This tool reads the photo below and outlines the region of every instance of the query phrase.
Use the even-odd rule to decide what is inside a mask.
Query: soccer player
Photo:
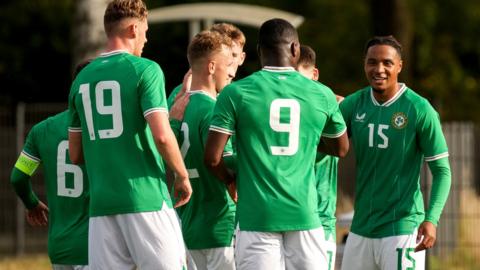
[[[234,60],[234,77],[236,73],[238,68],[238,67],[242,65],[246,57],[246,54],[243,50],[246,40],[246,39],[243,33],[240,29],[233,25],[228,23],[218,23],[213,25],[209,30],[217,32],[228,37],[233,40],[232,47],[232,53]],[[185,74],[184,78],[183,83],[174,88],[170,94],[167,101],[168,106],[170,109],[177,98],[179,93],[184,93],[190,90],[191,78],[191,69]]]
[[[234,255],[232,240],[235,224],[235,203],[230,197],[226,186],[211,173],[205,166],[203,162],[204,149],[215,104],[217,95],[233,78],[235,64],[232,55],[232,41],[229,37],[214,31],[205,30],[196,35],[188,47],[188,58],[192,72],[192,87],[189,92],[190,100],[186,108],[182,122],[177,122],[177,129],[181,124],[180,146],[185,163],[188,169],[193,191],[190,201],[179,209],[184,239],[189,252],[198,270],[216,269],[221,270],[235,269]]]
[[[81,71],[72,85],[69,100],[70,121],[69,130],[70,158],[75,163],[80,163],[84,156],[90,181],[89,260],[90,268],[95,269],[179,269],[185,266],[185,250],[179,224],[165,182],[165,171],[162,158],[176,175],[174,186],[176,198],[175,206],[181,206],[189,200],[191,188],[186,169],[174,135],[169,124],[164,86],[164,76],[158,64],[140,56],[145,43],[148,26],[146,5],[140,0],[114,0],[108,4],[103,18],[107,37],[106,52],[102,54]]]
[[[318,211],[323,228],[325,233],[325,237],[322,241],[321,245],[322,253],[327,255],[328,270],[333,269],[335,265],[336,243],[336,233],[335,226],[336,220],[335,216],[337,196],[337,183],[338,157],[332,156],[321,152],[317,152],[315,162],[315,174],[317,182],[316,186],[318,194]],[[317,81],[319,77],[319,73],[316,64],[316,55],[314,50],[310,47],[306,45],[301,45],[300,50],[300,57],[297,65],[297,69],[301,74],[310,79]],[[337,102],[341,102],[343,97],[336,95]]]
[[[33,126],[28,135],[22,151],[11,173],[11,182],[16,193],[27,207],[26,216],[28,223],[33,226],[44,226],[48,224],[48,254],[54,270],[77,270],[88,269],[88,228],[89,184],[84,166],[71,164],[67,154],[68,148],[68,112],[64,111]],[[44,202],[40,201],[32,189],[30,179],[40,165],[43,166],[45,178],[48,207]],[[75,75],[89,62],[85,61],[77,66]]]
[[[448,159],[448,150],[442,131],[438,114],[426,99],[417,94],[403,83],[398,83],[398,76],[402,68],[401,45],[393,36],[373,37],[366,43],[364,66],[366,77],[370,85],[346,97],[340,105],[356,154],[356,175],[354,215],[350,233],[345,248],[342,265],[342,269],[424,269],[425,255],[424,249],[432,248],[436,238],[436,227],[450,189],[451,177]],[[423,161],[427,162],[433,176],[430,203],[425,215],[424,203],[420,189],[420,171]]]
[[[207,165],[221,180],[228,184],[235,181],[235,177],[226,170],[222,158],[225,145],[229,137],[235,133],[237,140],[238,175],[236,179],[238,187],[238,197],[237,212],[240,230],[236,237],[235,258],[238,269],[319,269],[319,258],[325,259],[320,264],[322,268],[327,268],[327,259],[319,247],[324,234],[319,217],[314,169],[315,154],[321,138],[325,143],[322,148],[337,156],[344,156],[348,150],[348,140],[346,134],[346,127],[332,91],[324,85],[306,78],[295,70],[300,53],[298,36],[295,28],[288,22],[282,19],[273,19],[263,23],[259,31],[258,45],[260,58],[263,69],[243,79],[226,86],[218,97],[207,141],[204,159]]]

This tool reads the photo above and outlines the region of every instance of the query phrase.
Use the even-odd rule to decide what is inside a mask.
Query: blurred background
[[[374,35],[395,35],[403,45],[404,67],[399,80],[429,100],[440,114],[450,150],[450,159],[453,176],[451,193],[438,228],[437,246],[428,252],[428,269],[480,269],[480,237],[476,229],[480,227],[479,124],[480,118],[480,2],[476,0],[425,0],[421,1],[407,0],[287,0],[283,1],[265,0],[237,0],[234,4],[245,4],[253,10],[282,11],[295,18],[301,42],[312,47],[317,52],[317,65],[320,71],[320,81],[329,86],[338,94],[347,95],[367,85],[363,70],[364,43]],[[102,49],[105,39],[103,32],[103,15],[107,0],[3,0],[0,4],[0,246],[0,263],[13,260],[12,256],[46,254],[46,229],[32,228],[25,223],[23,205],[19,204],[9,184],[9,176],[26,134],[34,124],[66,108],[73,67],[82,59],[92,57]],[[236,9],[232,8],[229,12],[219,13],[217,17],[163,21],[159,18],[150,24],[143,56],[159,63],[165,73],[167,94],[180,83],[188,67],[186,51],[191,33],[207,27],[212,23],[224,21],[234,23],[245,33],[247,40],[245,48],[248,57],[236,76],[238,80],[261,68],[256,54],[257,26],[246,22],[256,16],[255,12],[248,13],[242,18],[233,19]],[[340,165],[338,215],[347,220],[346,228],[339,228],[339,253],[343,236],[348,230],[348,214],[352,209],[354,182],[353,168],[354,158],[352,153]],[[164,9],[182,4],[197,3],[202,1],[146,0],[151,15],[155,10],[169,16],[176,16],[175,9]],[[430,187],[429,173],[426,168],[422,174],[422,185],[427,203]],[[40,172],[33,179],[37,191],[44,199],[43,180]],[[192,8],[189,16],[194,17],[196,11]],[[231,12],[232,20],[225,19]]]

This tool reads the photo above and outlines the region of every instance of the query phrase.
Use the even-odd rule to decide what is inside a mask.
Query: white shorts
[[[193,260],[194,265],[188,265],[188,269],[191,270],[235,270],[234,250],[233,247],[222,247],[220,248],[203,249],[193,250],[188,250],[189,253]]]
[[[114,269],[118,270],[138,268],[144,270],[152,269],[179,270],[186,266],[186,256],[184,243],[176,213],[164,203],[160,211],[134,213],[89,218],[89,241],[88,245],[89,265],[90,269],[94,270],[99,269]]]
[[[270,269],[274,270],[279,269],[314,269],[329,270],[329,260],[333,268],[335,258],[334,254],[335,246],[335,242],[326,241],[323,226],[315,229],[303,231],[271,232],[262,232],[244,231],[240,230],[237,235],[235,252],[236,258],[237,269],[241,270],[248,269]],[[324,245],[328,244],[328,248]]]
[[[413,252],[416,245],[416,239],[417,233],[409,235],[394,236],[381,238],[367,238],[350,232],[346,244],[343,256],[342,265],[342,270],[359,269],[375,269],[388,270],[392,269],[399,270],[412,269],[421,270],[425,269],[425,251],[417,252]]]
[[[88,265],[69,265],[57,264],[53,264],[52,267],[53,270],[89,270],[89,269]]]

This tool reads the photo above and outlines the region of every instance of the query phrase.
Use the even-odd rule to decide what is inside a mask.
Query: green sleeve
[[[419,140],[419,146],[427,162],[443,158],[448,156],[448,149],[445,138],[442,131],[439,115],[426,100],[422,107],[417,108],[418,115],[417,119],[417,136]]]
[[[174,119],[170,119],[170,125],[173,132],[178,142],[180,138],[179,137],[181,129],[182,122],[180,120]]]
[[[336,138],[342,135],[346,130],[346,125],[339,108],[338,103],[334,94],[329,88],[325,88],[325,92],[327,99],[328,105],[328,109],[329,107],[327,121],[323,130],[322,135],[323,137],[332,138]]]
[[[78,92],[76,88],[78,87],[75,82],[72,84],[69,96],[68,103],[68,126],[69,130],[74,131],[81,131],[81,124],[75,102],[76,96]]]
[[[32,209],[38,205],[39,200],[32,188],[30,180],[30,176],[24,173],[17,168],[13,168],[10,179],[13,187],[17,195],[22,201],[27,209]]]
[[[217,101],[215,107],[214,112],[210,126],[210,130],[231,135],[235,133],[236,119],[237,107],[237,103],[241,101],[241,96],[236,93],[236,89],[231,85],[229,85],[223,90],[217,98]]]
[[[353,95],[349,95],[351,96],[347,96],[339,105],[339,107],[346,125],[348,132],[351,128],[351,117],[353,109]]]
[[[449,194],[451,183],[451,173],[449,163],[447,157],[428,162],[428,165],[432,173],[432,184],[430,202],[429,206],[427,211],[425,220],[431,222],[435,225],[437,225],[441,214]]]
[[[141,77],[138,88],[140,99],[142,111],[145,116],[154,111],[159,111],[168,113],[166,97],[165,90],[165,82],[164,75],[159,65],[153,62],[145,69]]]

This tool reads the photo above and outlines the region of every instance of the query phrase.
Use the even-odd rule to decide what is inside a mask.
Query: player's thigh
[[[180,226],[174,210],[164,204],[161,211],[133,213],[131,214],[119,215],[119,223],[121,224],[122,232],[133,259],[139,269],[153,269],[158,270],[169,269],[176,270],[186,266],[186,253],[182,235],[180,230]]]
[[[350,232],[348,236],[346,244],[344,249],[342,261],[342,270],[372,269],[373,270],[378,269],[375,262],[374,252],[373,247],[374,239],[363,237],[356,234]]]
[[[284,252],[286,269],[320,269],[325,270],[332,269],[334,262],[334,258],[336,246],[335,242],[327,241],[322,227],[310,230],[284,232]]]
[[[133,269],[135,266],[128,249],[120,228],[115,217],[116,216],[103,216],[99,217],[91,217],[89,220],[89,234],[88,247],[89,269],[93,270],[102,269]]]
[[[283,236],[279,233],[264,232],[242,231],[241,230],[237,232],[235,249],[235,254],[236,266],[238,270],[256,270],[267,269],[271,270],[284,269],[283,246]]]
[[[205,250],[206,255],[207,259],[207,269],[212,270],[235,270],[234,248],[232,247],[227,247],[213,248]]]
[[[425,269],[425,251],[419,252],[414,252],[416,244],[416,232],[415,234],[388,237],[382,238],[380,241],[379,247],[377,247],[379,259],[379,264],[382,270],[391,270],[389,269],[401,270],[412,269],[421,270]]]
[[[207,257],[204,251],[205,250],[199,249],[201,250],[187,250],[187,266],[188,270],[203,270],[207,269]],[[188,255],[190,257],[190,261],[188,257]]]

